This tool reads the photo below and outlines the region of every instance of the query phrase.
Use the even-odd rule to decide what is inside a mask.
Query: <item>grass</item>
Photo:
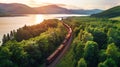
[[[120,15],[119,17],[109,18],[112,20],[116,20],[120,21]]]

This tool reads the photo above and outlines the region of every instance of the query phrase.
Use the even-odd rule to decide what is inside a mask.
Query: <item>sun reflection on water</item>
[[[36,18],[35,23],[38,24],[44,21],[44,16],[42,15],[36,15]]]

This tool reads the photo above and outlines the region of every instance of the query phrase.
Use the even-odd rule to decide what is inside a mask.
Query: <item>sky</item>
[[[65,7],[69,8],[69,9],[73,8],[80,9],[106,9],[110,8],[114,6],[120,5],[120,0],[0,0],[0,3],[22,3],[30,6],[33,7],[41,6],[53,4],[58,4]]]

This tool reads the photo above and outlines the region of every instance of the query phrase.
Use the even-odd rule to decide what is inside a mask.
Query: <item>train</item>
[[[68,32],[64,40],[56,50],[46,59],[46,65],[48,65],[53,62],[56,58],[63,50],[67,44],[67,43],[69,40],[72,34],[72,30],[70,26],[64,23],[63,24],[66,28]]]

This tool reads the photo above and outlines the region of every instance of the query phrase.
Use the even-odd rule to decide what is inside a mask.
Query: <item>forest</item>
[[[120,67],[120,0],[0,0],[0,67]],[[21,26],[24,24],[23,28]],[[13,29],[15,30],[10,30]]]
[[[38,25],[29,26],[25,25],[24,27],[17,29],[17,31],[14,30],[9,33],[8,34],[3,36],[3,43],[1,47],[0,48],[0,67],[43,67],[43,63],[44,64],[47,57],[59,46],[64,39],[65,35],[66,35],[66,31],[64,27],[60,21],[56,19],[52,19],[48,20],[44,20],[43,23],[37,24]]]
[[[64,40],[67,33],[66,29],[65,28],[61,22],[63,22],[69,25],[73,30],[72,37],[73,37],[72,42],[69,49],[65,54],[60,60],[57,64],[56,67],[120,67],[120,14],[119,16],[120,9],[119,11],[120,6],[117,6],[97,14],[94,14],[90,16],[72,17],[68,17],[64,19],[60,20],[54,19],[45,20],[41,23],[36,25],[29,26],[25,25],[25,26],[16,30],[10,31],[10,33],[6,34],[4,34],[2,41],[3,44],[0,47],[0,67],[44,67],[46,60],[46,58],[52,54],[63,41]]]
[[[71,45],[69,50],[67,52],[62,58],[59,62],[56,67],[120,67],[120,23],[119,17],[109,18],[99,18],[87,16],[85,17],[69,17],[65,19],[61,20],[65,23],[69,24],[73,30],[73,41]],[[0,48],[0,67],[43,67],[45,62],[45,60],[49,55],[53,53],[56,48],[62,43],[67,32],[66,32],[65,28],[60,21],[56,19],[51,19],[53,20],[44,20],[43,23],[37,24],[38,25],[29,26],[25,25],[24,27],[12,31],[6,35],[6,33],[3,37],[3,43],[1,47]]]
[[[92,17],[88,16],[90,17],[73,17],[65,19],[64,18],[64,22],[70,24],[72,27],[74,31],[74,39],[70,47],[70,48],[65,55],[60,61],[57,65],[56,67],[120,67],[120,21],[117,19],[120,17],[112,18],[100,18]]]
[[[23,40],[26,40],[30,38],[35,37],[44,32],[47,30],[49,29],[47,28],[56,28],[57,26],[57,22],[59,21],[55,19],[53,20],[44,20],[43,23],[37,24],[38,25],[26,26],[26,25],[23,27],[16,30],[18,31],[12,30],[14,31],[10,31],[10,33],[6,34],[4,34],[3,39],[3,44],[10,40],[15,40],[19,42]]]
[[[71,45],[69,50],[67,52],[62,58],[59,62],[56,67],[120,67],[120,22],[119,17],[109,18],[99,18],[88,16],[84,17],[69,17],[65,19],[61,20],[65,23],[69,24],[73,30],[73,41]],[[25,25],[25,26],[16,30],[14,30],[9,33],[4,35],[3,38],[3,43],[1,47],[0,48],[0,67],[43,67],[45,62],[45,60],[49,55],[53,53],[58,46],[62,43],[67,32],[66,32],[65,28],[62,24],[60,20],[54,19],[50,19],[52,20],[44,20],[43,23],[42,23],[35,25],[29,26]]]
[[[109,18],[99,18],[87,16],[85,17],[69,17],[65,19],[61,20],[65,23],[69,24],[73,30],[73,41],[70,47],[70,48],[57,65],[56,67],[120,67],[120,23],[119,17]],[[56,48],[62,43],[67,32],[66,32],[65,28],[62,24],[60,20],[54,19],[50,19],[52,20],[44,20],[43,23],[42,23],[35,25],[29,26],[25,25],[25,26],[16,30],[14,30],[9,33],[4,35],[3,38],[3,43],[1,47],[0,48],[0,67],[43,67],[45,62],[45,60],[49,55],[53,53]]]

